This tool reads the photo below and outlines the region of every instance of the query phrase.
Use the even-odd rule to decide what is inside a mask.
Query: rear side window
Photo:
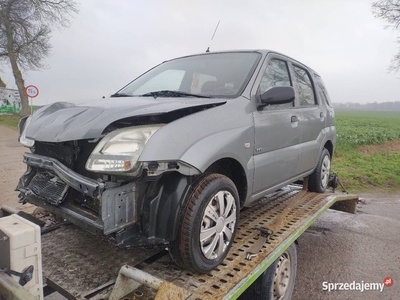
[[[284,86],[292,86],[288,68],[287,64],[285,61],[277,59],[271,59],[262,78],[260,85],[260,94],[262,94],[268,90],[273,87]],[[293,101],[292,103],[278,104],[270,106],[272,108],[276,108],[293,107]]]
[[[316,101],[313,88],[311,79],[309,74],[306,70],[302,68],[297,66],[293,66],[295,80],[299,97],[299,102],[300,106],[315,105]]]
[[[318,92],[320,97],[325,103],[331,107],[332,107],[331,101],[329,97],[328,93],[324,84],[321,77],[317,74],[314,74],[316,79],[317,87]]]

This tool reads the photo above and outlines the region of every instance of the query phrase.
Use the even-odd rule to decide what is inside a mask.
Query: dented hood
[[[26,129],[26,136],[31,139],[39,141],[50,142],[59,142],[84,139],[91,139],[100,137],[107,126],[116,121],[130,117],[161,114],[192,107],[212,107],[216,104],[223,104],[227,101],[223,99],[176,98],[165,98],[159,97],[155,99],[151,97],[126,97],[122,98],[110,98],[94,100],[80,104],[75,104],[67,102],[58,102],[41,108],[35,112],[29,125]]]

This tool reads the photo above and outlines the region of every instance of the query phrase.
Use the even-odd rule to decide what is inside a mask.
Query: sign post
[[[37,97],[39,93],[39,89],[35,86],[34,85],[30,85],[25,88],[25,93],[28,97],[28,101],[30,97],[31,103],[31,116],[33,112],[33,98]]]

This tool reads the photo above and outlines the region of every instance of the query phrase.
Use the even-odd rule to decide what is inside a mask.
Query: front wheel
[[[329,152],[325,147],[321,153],[317,166],[314,171],[309,177],[308,190],[312,192],[324,193],[326,190],[328,186],[330,172],[331,162],[331,158]]]
[[[238,193],[234,184],[228,177],[218,174],[211,174],[204,177],[198,181],[181,212],[181,223],[178,229],[177,239],[169,243],[169,249],[171,257],[180,267],[197,272],[206,272],[211,270],[218,266],[226,256],[231,246],[236,232],[239,219],[239,213],[240,207]]]

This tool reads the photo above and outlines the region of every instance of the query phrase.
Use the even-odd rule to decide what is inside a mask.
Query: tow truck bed
[[[42,236],[43,273],[46,279],[47,287],[58,291],[69,299],[106,299],[113,287],[120,268],[124,265],[129,265],[182,289],[185,293],[187,299],[236,299],[314,222],[330,207],[340,210],[354,213],[358,196],[339,193],[330,193],[320,194],[307,192],[296,186],[290,186],[263,199],[258,205],[242,211],[237,234],[229,254],[220,266],[207,274],[195,274],[178,268],[171,260],[167,251],[147,251],[131,249],[120,249],[98,237],[85,232],[73,225],[63,226]],[[247,252],[260,236],[255,227],[269,229],[273,231],[257,255],[250,260],[246,259]],[[157,290],[142,285],[121,299],[130,299],[134,296],[141,299],[155,299]]]

